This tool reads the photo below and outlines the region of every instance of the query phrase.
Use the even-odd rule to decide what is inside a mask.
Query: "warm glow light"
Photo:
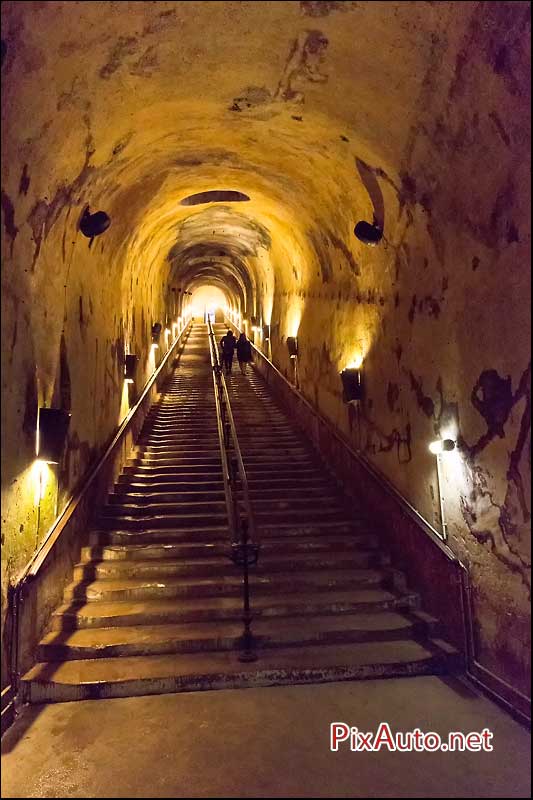
[[[429,444],[429,449],[433,454],[437,455],[444,452],[449,452],[455,449],[455,442],[451,439],[440,439],[433,442]]]
[[[32,470],[32,477],[35,489],[34,496],[34,505],[38,507],[45,494],[46,487],[50,476],[51,469],[46,462],[41,460],[36,460],[33,465]]]
[[[348,369],[361,369],[363,362],[363,357],[364,356],[360,355],[354,358],[347,366]]]
[[[125,379],[122,393],[119,414],[119,425],[127,415],[130,409],[130,384],[134,383],[133,379]]]
[[[156,343],[153,343],[151,347],[151,350],[154,351],[158,349],[159,347],[160,346]]]
[[[297,337],[302,315],[302,306],[295,303],[288,310],[286,321],[286,326],[287,336],[293,337]]]

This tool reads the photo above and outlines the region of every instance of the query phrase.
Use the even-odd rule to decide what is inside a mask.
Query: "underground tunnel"
[[[253,475],[252,437],[275,433],[281,491],[280,524],[311,531],[321,513],[341,514],[340,499],[363,514],[371,534],[382,536],[395,591],[420,593],[422,609],[443,623],[441,638],[473,681],[509,709],[528,716],[530,663],[530,5],[525,2],[4,2],[2,20],[2,686],[10,708],[28,683],[23,677],[38,665],[57,610],[89,599],[107,543],[89,538],[114,484],[137,447],[155,409],[185,401],[191,421],[216,431],[217,409],[209,360],[209,322],[219,340],[228,328],[251,339],[254,365],[242,378],[235,368],[227,383],[246,469]],[[305,465],[283,472],[283,426],[306,440],[329,488],[304,486]],[[65,627],[45,663],[50,669],[34,696],[52,700],[53,671],[65,655],[69,633]],[[258,529],[277,519],[274,474],[257,497]],[[93,547],[94,572],[79,579],[87,593],[65,598],[86,547]],[[52,437],[62,434],[57,456],[42,456],[46,420],[52,418]],[[161,510],[149,511],[140,496],[146,535]],[[257,567],[269,575],[266,530]],[[294,555],[291,570],[307,574]],[[67,698],[87,696],[75,685]]]

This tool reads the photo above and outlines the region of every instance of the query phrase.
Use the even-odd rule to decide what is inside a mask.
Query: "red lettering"
[[[374,745],[374,751],[379,751],[382,745],[386,745],[390,752],[394,752],[396,748],[390,727],[389,727],[388,723],[381,722],[376,735]]]

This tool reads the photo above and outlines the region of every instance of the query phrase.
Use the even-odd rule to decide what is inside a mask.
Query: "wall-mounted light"
[[[270,340],[270,325],[263,325],[263,336],[266,342]]]
[[[69,412],[62,409],[40,408],[38,413],[36,453],[38,460],[51,464],[59,463],[65,443],[71,415]]]
[[[138,356],[134,354],[127,354],[125,357],[125,381],[128,383],[134,383],[136,372],[138,360]]]
[[[162,328],[161,323],[157,322],[152,327],[151,333],[152,337],[152,346],[156,349],[159,345],[160,336]]]
[[[430,443],[429,450],[436,456],[437,468],[437,487],[439,498],[440,514],[442,530],[442,538],[446,541],[448,537],[447,524],[445,519],[444,498],[442,491],[441,459],[442,453],[454,451],[457,443],[452,439],[446,438],[436,440]]]
[[[357,238],[366,245],[373,246],[377,245],[381,240],[383,236],[383,230],[378,225],[369,223],[365,221],[359,221],[354,228],[354,233]]]
[[[291,337],[287,337],[287,346],[290,358],[293,359],[297,358],[298,354],[298,342],[297,337],[289,336]]]
[[[363,395],[362,376],[362,372],[360,368],[356,367],[348,367],[341,371],[340,375],[343,388],[343,399],[345,403],[349,403],[353,401],[357,401],[361,400]]]
[[[430,443],[429,448],[430,452],[436,455],[440,454],[444,452],[449,452],[454,450],[456,445],[455,441],[452,439],[446,438],[448,439],[439,439],[434,441]]]

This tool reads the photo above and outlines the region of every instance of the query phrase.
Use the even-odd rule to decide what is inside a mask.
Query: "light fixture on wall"
[[[152,347],[155,349],[159,348],[159,344],[162,327],[161,323],[157,322],[153,324],[151,332],[152,338]]]
[[[361,400],[363,396],[362,371],[360,367],[347,367],[341,371],[340,375],[343,389],[343,402],[348,403]]]
[[[38,411],[36,456],[38,460],[51,464],[55,464],[59,463],[65,443],[71,416],[70,412],[61,409],[43,408]]]
[[[287,346],[290,358],[293,359],[297,358],[298,354],[298,341],[297,337],[291,336],[287,338]]]
[[[456,446],[455,440],[447,438],[445,439],[439,439],[434,441],[429,444],[429,449],[433,454],[438,455],[444,452],[449,452],[454,450]]]
[[[266,342],[270,340],[270,325],[263,325],[263,336]]]
[[[136,372],[138,360],[138,356],[134,354],[127,354],[125,357],[125,381],[128,383],[134,383]]]
[[[369,223],[365,221],[359,221],[354,228],[354,234],[360,241],[369,246],[375,246],[380,242],[383,236],[383,229],[374,223]]]
[[[442,468],[441,458],[443,453],[452,452],[456,447],[456,443],[453,439],[447,438],[439,438],[429,444],[429,450],[436,456],[437,470],[437,489],[439,497],[439,505],[443,540],[446,541],[448,537],[447,524],[445,518],[444,499],[442,491],[442,476],[441,472]]]

